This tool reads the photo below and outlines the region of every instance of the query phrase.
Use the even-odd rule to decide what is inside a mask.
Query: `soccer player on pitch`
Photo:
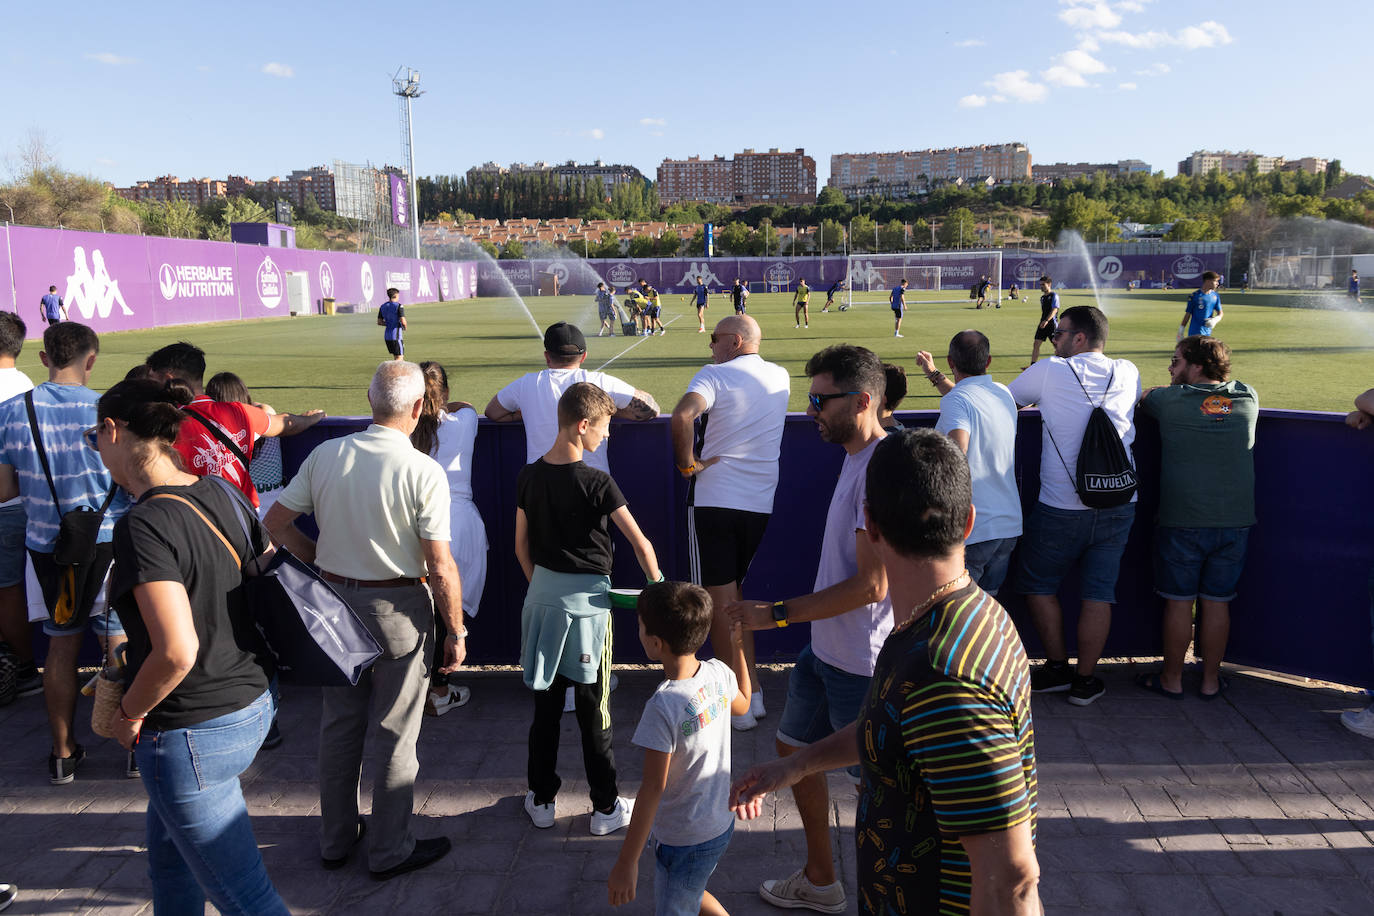
[[[1188,336],[1210,336],[1215,325],[1224,315],[1217,290],[1219,275],[1212,271],[1208,271],[1203,274],[1200,288],[1189,296],[1177,337],[1179,341]]]
[[[890,294],[890,302],[894,317],[894,338],[900,338],[904,337],[900,333],[900,328],[906,305],[904,296],[908,285],[907,278],[902,278],[898,286],[893,288]]]
[[[693,293],[699,325],[698,332],[705,333],[704,317],[706,309],[709,307],[708,302],[709,289],[703,282],[703,278],[699,275],[694,278],[696,282]]]
[[[387,288],[388,300],[378,308],[377,325],[385,327],[384,340],[387,350],[397,362],[404,359],[404,332],[407,326],[403,305],[399,302],[399,290],[395,288]]]
[[[837,281],[827,289],[826,300],[821,311],[824,313],[829,311],[830,306],[833,302],[835,294],[845,288],[845,281],[842,279]],[[847,310],[847,306],[842,305],[838,308],[841,311]]]

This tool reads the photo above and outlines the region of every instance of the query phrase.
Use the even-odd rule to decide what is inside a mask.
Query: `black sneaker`
[[[1070,689],[1074,681],[1074,672],[1067,662],[1048,662],[1031,672],[1031,678],[1032,692],[1037,693],[1064,692]]]
[[[1075,676],[1067,698],[1069,703],[1078,706],[1087,706],[1106,693],[1106,686],[1102,679],[1092,676],[1083,677]]]
[[[135,751],[131,749],[127,754],[125,773],[126,778],[135,779],[140,778],[140,772],[138,763],[136,758]]]
[[[85,759],[85,750],[81,744],[76,744],[75,753],[69,757],[57,757],[50,754],[49,761],[50,782],[54,785],[64,785],[74,781],[78,764]]]

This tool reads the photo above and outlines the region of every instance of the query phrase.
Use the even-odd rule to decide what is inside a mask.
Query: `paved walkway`
[[[1132,664],[1107,668],[1108,695],[1087,709],[1070,708],[1060,695],[1034,698],[1039,765],[1041,893],[1049,914],[1355,914],[1374,911],[1374,742],[1346,732],[1335,715],[1360,701],[1348,693],[1236,676],[1224,700],[1173,702],[1142,693],[1131,684]],[[522,813],[529,700],[515,673],[488,670],[469,675],[474,697],[466,708],[425,722],[420,742],[417,835],[449,835],[457,846],[447,859],[420,872],[381,884],[371,881],[362,862],[328,873],[317,866],[315,760],[318,691],[288,690],[283,714],[284,746],[262,755],[243,783],[268,869],[293,912],[304,914],[555,914],[609,911],[604,884],[622,837],[592,838],[572,716],[564,717],[564,788],[557,827],[536,832]],[[142,848],[145,797],[139,782],[122,779],[123,754],[114,743],[87,736],[88,757],[74,785],[50,787],[43,762],[48,742],[41,696],[0,708],[0,881],[17,882],[23,890],[11,913],[152,914]],[[760,879],[785,876],[801,863],[803,844],[795,807],[787,797],[770,804],[766,818],[738,827],[729,852],[710,884],[732,914],[779,913],[756,896]],[[656,676],[645,669],[624,671],[612,704],[624,791],[634,794],[641,761],[627,741]],[[785,692],[784,673],[773,671],[763,678],[771,714],[760,729],[735,736],[735,767],[772,756],[772,727]],[[836,852],[854,913],[853,790],[832,776]],[[651,858],[641,859],[640,898],[623,913],[651,913]]]

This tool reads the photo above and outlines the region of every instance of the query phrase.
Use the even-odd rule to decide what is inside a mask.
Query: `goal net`
[[[961,302],[969,298],[985,280],[987,302],[1000,302],[1002,281],[1002,254],[1000,250],[964,250],[966,251],[884,255],[855,255],[848,258],[846,275],[847,289],[845,297],[846,306],[873,304],[890,305],[890,292],[906,279],[908,293],[919,292],[920,302]]]
[[[781,293],[790,292],[792,287],[791,281],[773,280],[766,280],[762,281],[751,281],[747,283],[748,288],[751,293]]]

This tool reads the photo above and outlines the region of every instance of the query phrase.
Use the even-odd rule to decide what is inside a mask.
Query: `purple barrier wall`
[[[541,276],[556,274],[562,294],[591,295],[600,280],[621,290],[643,278],[664,294],[688,293],[699,274],[712,290],[730,286],[737,277],[747,282],[782,282],[793,286],[800,277],[819,292],[847,274],[845,257],[825,257],[785,258],[548,259],[484,261],[479,268],[479,294],[485,296],[509,295],[512,287],[521,292],[536,290]],[[1127,281],[1140,280],[1148,284],[1159,284],[1166,276],[1180,287],[1197,287],[1203,272],[1210,269],[1225,275],[1229,265],[1227,253],[1090,255],[1053,252],[1032,254],[1010,249],[1003,254],[1003,288],[1015,279],[1022,288],[1034,286],[1041,275],[1050,274],[1058,285],[1085,289],[1095,279],[1099,287],[1124,287]],[[942,269],[942,287],[948,290],[961,290],[992,269],[987,254],[938,252],[934,255],[911,254],[903,256],[912,265],[939,265]],[[888,257],[878,260],[857,256],[852,263],[850,282],[861,287],[872,264],[890,266],[899,262]]]
[[[40,336],[43,325],[36,320],[38,299],[54,284],[73,318],[100,332],[287,315],[288,274],[304,275],[311,311],[321,297],[375,306],[385,299],[387,286],[397,286],[405,303],[470,298],[477,290],[476,264],[466,262],[444,262],[216,242],[9,226],[5,234],[5,252],[0,261],[0,290],[7,308],[17,308],[33,336]]]
[[[1374,435],[1348,430],[1339,415],[1262,410],[1256,452],[1258,523],[1252,532],[1248,562],[1233,609],[1228,661],[1343,683],[1374,686],[1368,580],[1374,557],[1368,519],[1374,516],[1374,489],[1359,485],[1374,464]],[[746,597],[779,600],[812,590],[825,511],[841,461],[841,449],[821,441],[811,420],[802,415],[790,415],[785,430],[775,511],[744,588]],[[520,609],[526,586],[513,554],[514,483],[525,456],[521,425],[483,422],[475,445],[473,488],[491,543],[488,578],[469,648],[472,662],[511,664],[518,658]],[[685,515],[685,483],[673,470],[667,418],[645,423],[617,422],[611,446],[611,469],[669,577],[686,578],[688,569]],[[1151,541],[1158,496],[1159,436],[1153,421],[1141,416],[1134,450],[1142,481],[1137,517],[1123,560],[1108,656],[1154,656],[1160,654],[1160,600],[1152,592]],[[1037,497],[1041,425],[1036,411],[1023,412],[1018,431],[1017,477],[1027,510]],[[362,428],[361,420],[338,417],[282,443],[289,474],[319,441]],[[790,660],[808,640],[809,626],[757,634],[760,659]],[[616,660],[643,662],[632,612],[619,612]],[[637,588],[644,579],[627,544],[621,542],[613,575],[615,584]],[[1034,655],[1039,645],[1019,597],[1004,592],[1002,596]],[[1066,609],[1066,631],[1072,645],[1078,596],[1073,573],[1061,593]],[[907,426],[933,426],[935,411],[899,414]],[[1321,473],[1313,473],[1313,455],[1321,455]]]

